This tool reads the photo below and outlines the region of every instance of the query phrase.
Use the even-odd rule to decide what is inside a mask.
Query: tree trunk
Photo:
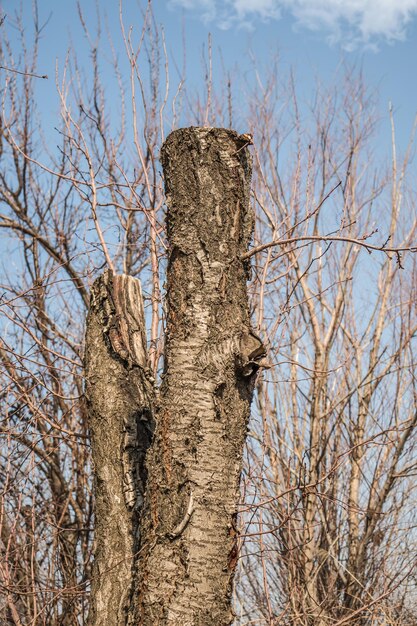
[[[161,149],[165,179],[169,249],[167,276],[167,318],[165,364],[156,422],[157,426],[153,444],[147,458],[148,484],[141,528],[144,541],[137,562],[134,605],[128,624],[142,625],[223,626],[232,623],[231,593],[238,552],[237,509],[242,458],[255,377],[264,350],[260,339],[251,332],[246,285],[249,267],[240,259],[250,243],[254,216],[248,202],[252,162],[246,146],[248,138],[226,129],[190,128],[172,132]]]
[[[251,330],[246,286],[249,264],[241,258],[250,243],[254,219],[249,203],[251,161],[247,146],[248,138],[225,129],[191,128],[172,132],[162,149],[168,212],[167,326],[164,372],[156,414],[157,429],[145,463],[145,455],[152,439],[154,392],[148,371],[140,284],[136,279],[107,272],[93,284],[86,340],[86,383],[95,477],[95,553],[89,626],[141,625],[222,626],[232,623],[231,594],[238,553],[237,507],[243,451],[255,378],[265,352],[261,341]]]
[[[128,276],[114,276],[108,270],[93,285],[87,323],[85,364],[86,372],[86,393],[88,405],[95,480],[95,558],[93,570],[89,626],[118,626],[126,623],[132,590],[132,571],[135,553],[140,549],[139,518],[143,502],[146,480],[145,455],[152,436],[152,387],[147,367],[146,339],[140,281]]]

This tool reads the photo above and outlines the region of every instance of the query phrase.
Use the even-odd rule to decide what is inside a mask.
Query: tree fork
[[[171,132],[162,148],[161,157],[165,179],[169,247],[167,277],[167,321],[164,371],[157,411],[155,438],[147,457],[148,481],[141,527],[143,541],[136,565],[135,594],[129,624],[141,625],[224,626],[232,622],[231,600],[232,586],[238,555],[237,507],[243,451],[256,373],[264,353],[262,342],[251,330],[246,283],[250,266],[240,258],[247,250],[252,234],[254,217],[249,202],[251,171],[251,160],[246,137],[225,129],[192,127]]]
[[[86,390],[94,467],[95,485],[95,557],[93,569],[90,609],[88,626],[118,626],[126,623],[132,592],[132,574],[135,556],[140,548],[139,519],[144,497],[146,482],[145,455],[151,441],[153,429],[153,385],[148,369],[143,305],[140,282],[136,279],[125,275],[115,276],[109,269],[93,283],[86,329],[86,352],[85,356]]]

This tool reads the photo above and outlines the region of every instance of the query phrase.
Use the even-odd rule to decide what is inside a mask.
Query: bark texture
[[[242,457],[256,372],[264,352],[261,341],[251,330],[246,286],[248,267],[241,259],[249,244],[253,227],[253,215],[249,203],[251,160],[247,147],[247,138],[229,130],[210,128],[189,128],[172,132],[161,149],[165,180],[169,250],[167,285],[167,318],[165,365],[158,409],[155,438],[147,459],[148,483],[141,529],[144,541],[137,563],[134,606],[128,623],[137,625],[222,626],[232,623],[231,593],[238,552],[238,537],[236,522]]]
[[[95,479],[95,558],[93,572],[89,626],[118,626],[126,623],[132,592],[132,576],[134,556],[140,548],[139,519],[142,508],[146,483],[145,455],[152,436],[152,383],[147,367],[146,337],[140,281],[128,276],[114,276],[108,271],[93,284],[86,333],[86,393],[88,405]]]

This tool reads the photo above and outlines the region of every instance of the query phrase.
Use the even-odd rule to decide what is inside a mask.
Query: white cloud
[[[224,26],[251,22],[254,18],[269,19],[278,19],[285,13],[292,16],[298,26],[317,31],[324,31],[331,41],[339,41],[349,47],[360,42],[370,44],[382,39],[390,41],[404,39],[407,25],[417,14],[417,0],[171,0],[172,5],[199,11],[204,19],[216,20]]]
[[[232,0],[231,4],[236,13],[237,17],[242,18],[246,17],[250,13],[256,13],[263,18],[278,18],[281,16],[280,3],[275,0]]]
[[[204,21],[210,21],[216,19],[218,16],[218,11],[217,0],[170,0],[169,4],[173,7],[180,7],[186,9],[195,9],[201,12],[201,16]]]

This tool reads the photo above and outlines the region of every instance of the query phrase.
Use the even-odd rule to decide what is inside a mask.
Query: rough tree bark
[[[249,268],[241,259],[249,244],[253,227],[253,214],[249,204],[251,161],[246,137],[229,130],[209,128],[189,128],[171,132],[164,145],[161,154],[165,180],[169,250],[167,277],[167,319],[164,375],[160,393],[155,438],[147,459],[148,483],[141,532],[146,540],[138,557],[135,604],[130,623],[143,625],[224,626],[232,621],[230,600],[238,547],[236,520],[242,457],[256,371],[264,350],[260,339],[251,332],[246,284]]]
[[[131,472],[132,481],[142,480],[139,486],[132,484],[131,493],[141,495],[147,477],[145,500],[134,507],[135,519],[122,497],[124,444],[120,437],[126,423],[147,423],[153,401],[149,390],[144,343],[139,354],[127,347],[132,336],[130,325],[142,316],[133,312],[133,290],[122,307],[123,291],[132,279],[106,275],[94,285],[87,337],[87,389],[90,405],[92,440],[96,479],[96,560],[93,584],[90,626],[126,624],[148,626],[224,626],[232,622],[231,593],[238,552],[237,508],[242,457],[256,373],[264,355],[263,343],[251,330],[246,284],[249,270],[248,261],[241,261],[252,236],[253,214],[249,204],[251,158],[247,148],[248,138],[228,129],[190,128],[171,132],[162,149],[166,195],[169,250],[167,276],[167,320],[164,371],[156,409],[156,432],[144,466],[141,455],[140,470]],[[142,453],[149,443],[150,428],[143,429]],[[136,430],[129,451],[134,464],[136,451]],[[139,508],[141,541],[136,538]],[[129,569],[134,555],[134,571]]]
[[[114,276],[108,269],[92,286],[89,315],[87,320],[85,365],[86,377],[86,396],[89,409],[89,421],[92,443],[95,483],[95,558],[93,570],[89,626],[118,626],[126,623],[132,592],[132,571],[135,555],[139,548],[139,519],[146,484],[145,455],[151,440],[153,428],[152,412],[153,390],[147,366],[146,335],[140,281],[124,275]]]

